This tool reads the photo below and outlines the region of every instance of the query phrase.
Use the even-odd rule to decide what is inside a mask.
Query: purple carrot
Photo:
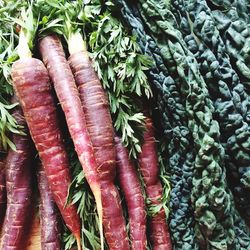
[[[129,220],[130,234],[131,245],[133,250],[145,250],[147,246],[146,229],[146,211],[144,199],[140,182],[137,173],[136,169],[133,163],[129,158],[128,150],[122,145],[120,138],[116,136],[115,139],[117,155],[117,165],[118,165],[117,169],[118,179],[121,189],[124,194],[126,203],[127,204]]]
[[[16,150],[10,149],[6,158],[6,179],[7,201],[7,207],[2,234],[1,250],[18,250],[22,249],[26,229],[31,209],[31,200],[32,192],[31,181],[33,158],[33,149],[31,140],[28,134],[26,125],[21,108],[18,105],[13,112],[13,116],[19,125],[24,127],[25,136],[21,135],[13,134],[12,140],[16,147]],[[14,96],[13,102],[17,102],[17,100]]]
[[[156,141],[154,135],[154,129],[152,121],[149,117],[146,117],[146,130],[144,133],[144,142],[142,146],[142,151],[139,157],[140,168],[145,185],[146,194],[148,198],[153,206],[160,206],[163,190],[159,177],[159,167],[157,154]],[[171,250],[172,248],[170,236],[166,219],[165,209],[161,208],[155,215],[151,217],[149,222],[150,234],[150,239],[154,250]]]
[[[41,233],[41,250],[61,250],[61,221],[58,209],[52,195],[44,169],[41,163],[39,163],[38,174],[38,184],[40,195],[40,207],[39,205],[40,211]]]

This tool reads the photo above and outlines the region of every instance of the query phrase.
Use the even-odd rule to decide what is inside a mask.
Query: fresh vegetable
[[[84,173],[96,200],[97,209],[100,220],[100,233],[102,238],[102,219],[103,215],[102,206],[101,190],[94,151],[87,129],[86,122],[78,92],[73,75],[64,53],[63,48],[59,39],[56,35],[49,35],[40,40],[39,45],[39,49],[43,59],[44,63],[47,68],[54,87],[58,98],[64,112],[68,127],[70,133],[80,162],[83,168]]]
[[[82,27],[82,22],[84,22],[84,30],[86,41],[90,55],[96,57],[93,61],[96,70],[103,86],[108,94],[112,117],[115,128],[123,135],[122,139],[124,143],[128,147],[131,155],[136,158],[136,152],[140,152],[140,140],[143,130],[141,127],[144,118],[141,112],[139,96],[144,94],[151,95],[150,88],[145,73],[150,62],[148,57],[142,54],[134,38],[118,19],[111,16],[110,10],[111,6],[103,2],[98,1],[86,3],[82,9],[82,3],[77,6],[77,2],[59,1],[50,5],[49,1],[38,1],[40,8],[38,8],[40,14],[42,26],[40,33],[46,32],[49,33],[48,29],[64,36],[68,40],[67,34],[68,30],[64,31],[65,27],[70,28],[73,26],[72,32]],[[79,166],[75,156],[72,169],[74,172],[75,180],[71,187],[73,196],[73,200],[77,203],[79,212],[83,222],[83,245],[94,249],[98,249],[99,233],[96,229],[96,214],[92,212],[96,210],[91,193],[87,187],[84,175],[81,171],[75,171],[76,166]],[[74,243],[71,236],[66,233],[64,238],[67,249]],[[110,67],[104,67],[107,59]],[[69,17],[64,14],[66,9]],[[115,53],[110,53],[111,48]],[[76,47],[82,45],[79,42]],[[49,12],[54,14],[47,15]],[[123,41],[125,38],[126,46]],[[126,72],[123,70],[126,66]],[[99,36],[95,36],[98,32]],[[122,214],[121,210],[118,214]],[[91,211],[91,218],[89,215]],[[73,151],[71,147],[70,151]]]
[[[214,108],[204,80],[199,71],[198,65],[192,53],[188,50],[178,29],[174,18],[165,2],[149,1],[140,5],[140,10],[144,20],[151,33],[154,38],[158,37],[157,44],[161,50],[171,74],[175,76],[175,81],[185,103],[185,107],[188,117],[188,125],[192,133],[194,141],[194,147],[196,151],[195,165],[192,194],[191,200],[195,210],[194,214],[196,222],[195,228],[200,247],[213,247],[222,248],[226,246],[229,248],[240,248],[245,249],[249,241],[249,231],[243,222],[239,223],[240,219],[238,214],[235,210],[234,202],[232,200],[232,195],[228,187],[225,174],[224,163],[224,151],[219,139],[220,132],[218,124],[213,117]],[[154,8],[154,12],[148,11]],[[243,237],[244,241],[239,239]]]
[[[38,180],[38,186],[40,194],[40,204],[39,209],[40,213],[41,235],[41,250],[58,250],[62,249],[61,236],[61,223],[58,209],[53,199],[52,193],[49,187],[49,184],[43,167],[40,162],[38,169],[38,174],[37,172]]]
[[[238,74],[240,79],[244,86],[248,94],[250,94],[250,72],[249,74],[250,66],[250,55],[249,51],[250,37],[250,30],[249,21],[246,15],[249,16],[248,12],[246,13],[244,18],[241,14],[240,8],[232,7],[233,4],[227,4],[227,7],[225,9],[224,1],[214,4],[214,0],[207,0],[207,2],[212,9],[213,9],[212,13],[215,24],[219,31],[227,52],[230,58],[231,63]],[[243,1],[236,1],[239,2],[245,2]]]
[[[96,173],[97,172],[100,180],[103,211],[103,222],[106,239],[110,249],[129,249],[129,244],[126,229],[125,220],[123,216],[120,197],[117,189],[114,184],[114,181],[116,173],[116,158],[114,140],[114,134],[110,112],[107,98],[99,79],[93,67],[87,51],[85,47],[79,45],[84,45],[84,43],[80,33],[73,33],[69,40],[69,51],[71,55],[69,59],[69,63],[75,78],[76,83],[79,91],[83,109],[85,115],[87,127],[89,132],[93,147],[97,165]],[[116,228],[118,224],[120,228]]]
[[[2,223],[5,215],[6,207],[6,189],[5,172],[5,164],[4,159],[2,156],[0,159],[0,226]]]
[[[164,134],[162,141],[162,148],[161,157],[167,160],[162,163],[161,178],[164,172],[169,173],[171,183],[170,204],[165,203],[165,207],[170,207],[169,224],[172,241],[174,249],[193,250],[198,249],[197,243],[194,230],[194,219],[193,208],[191,204],[191,199],[192,181],[194,169],[194,159],[195,155],[192,134],[188,127],[188,120],[181,94],[179,92],[173,77],[169,73],[169,71],[164,62],[164,58],[155,41],[146,32],[138,9],[122,1],[122,15],[131,27],[136,35],[139,43],[143,52],[148,54],[154,62],[153,66],[150,70],[148,76],[152,84],[154,92],[154,97],[157,102],[157,108],[154,109],[154,114],[160,119],[162,127],[157,124],[159,131],[163,130]],[[169,191],[169,183],[164,187]],[[165,177],[160,179],[164,181]]]
[[[34,155],[32,142],[28,132],[20,105],[13,110],[13,116],[19,125],[23,127],[23,129],[27,135],[22,135],[12,134],[12,140],[17,150],[10,149],[6,158],[6,180],[7,202],[7,209],[2,230],[1,249],[6,250],[12,249],[15,250],[21,249],[25,234],[25,230],[27,230],[32,201],[32,172]],[[13,97],[13,103],[17,102],[16,97]]]
[[[135,167],[132,161],[129,157],[128,150],[122,145],[121,140],[117,135],[115,138],[117,157],[117,176],[119,184],[124,195],[128,211],[129,225],[131,244],[132,249],[137,250],[142,250],[147,248],[146,225],[146,209],[142,189],[138,175]]]
[[[207,0],[207,3],[209,7],[213,10],[219,9],[220,10],[224,13],[228,13],[229,14],[233,17],[234,15],[234,18],[240,18],[247,22],[249,21],[249,10],[250,6],[249,5],[249,1],[247,0]]]
[[[198,69],[197,63],[193,55],[187,48],[178,29],[175,18],[169,10],[169,6],[163,1],[150,1],[142,2],[137,5],[139,14],[142,18],[148,35],[153,38],[157,45],[159,53],[163,59],[164,63],[161,68],[165,65],[168,69],[170,74],[175,80],[176,89],[180,92],[180,96],[185,108],[188,119],[188,128],[192,131],[192,135],[194,142],[194,148],[197,153],[194,161],[195,165],[193,181],[192,202],[195,213],[195,235],[200,247],[209,247],[216,246],[217,248],[228,247],[245,249],[248,244],[249,238],[249,231],[235,209],[231,194],[225,178],[224,161],[224,152],[219,140],[219,130],[218,123],[214,120],[212,116],[214,109],[204,81]],[[211,192],[212,188],[215,191]]]
[[[149,209],[156,210],[149,220],[150,239],[153,247],[153,249],[164,249],[168,250],[172,249],[172,245],[169,233],[168,228],[165,211],[161,205],[162,193],[163,189],[159,177],[159,169],[157,151],[156,146],[156,142],[154,136],[154,130],[153,126],[152,121],[149,117],[146,117],[146,130],[144,133],[144,142],[142,146],[142,151],[139,157],[140,170],[145,184],[145,187]]]
[[[184,1],[173,1],[174,6],[173,10],[180,25],[180,29],[183,35],[188,48],[195,56],[199,65],[200,72],[201,72],[207,85],[209,93],[214,104],[215,109],[214,116],[219,123],[220,127],[220,140],[225,150],[225,164],[227,172],[227,178],[234,195],[236,202],[244,216],[250,218],[250,199],[249,195],[250,189],[250,157],[248,148],[250,147],[250,128],[249,124],[250,104],[250,97],[245,91],[243,85],[240,81],[238,76],[232,67],[219,32],[213,19],[212,13],[204,0],[194,1]]]
[[[136,41],[135,37],[131,34],[129,29],[121,22],[118,15],[113,14],[115,1],[98,1],[90,1],[81,11],[79,17],[84,25],[84,33],[88,33],[86,40],[94,68],[108,96],[110,109],[115,130],[120,134],[123,144],[129,151],[133,158],[137,159],[138,154],[141,150],[141,143],[143,131],[144,117],[141,111],[142,107],[141,100],[144,95],[147,99],[153,96],[146,74],[152,63],[150,58],[142,53],[139,46]]]
[[[19,46],[18,50],[20,59],[13,64],[12,73],[13,85],[18,96],[33,140],[37,149],[44,168],[55,201],[67,226],[77,239],[78,249],[81,249],[80,244],[80,219],[77,213],[76,208],[71,202],[67,203],[68,192],[71,181],[69,170],[69,164],[63,141],[63,137],[60,128],[56,111],[56,105],[54,101],[48,73],[45,67],[41,61],[31,57],[31,53],[29,49],[25,32],[21,29],[19,41]]]

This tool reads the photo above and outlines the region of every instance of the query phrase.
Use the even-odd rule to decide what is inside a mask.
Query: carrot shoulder
[[[129,154],[126,148],[122,145],[121,140],[118,136],[115,137],[117,156],[117,161],[118,169],[117,167],[119,185],[121,186],[121,189],[124,194],[126,203],[127,205],[129,221],[130,233],[131,245],[133,250],[144,250],[147,248],[146,225],[146,210],[145,203],[140,182],[137,173],[136,169],[133,163],[129,158]]]
[[[154,130],[152,121],[148,116],[146,119],[146,130],[144,134],[144,143],[142,146],[142,151],[139,157],[140,168],[143,178],[145,185],[146,194],[152,206],[156,206],[161,204],[162,192],[162,186],[159,179],[159,169],[157,153],[156,142],[154,136]],[[161,210],[149,219],[150,231],[150,239],[154,250],[159,250],[161,249],[168,250],[172,249],[170,237],[166,220],[166,216],[165,212],[162,207]]]
[[[76,207],[72,204],[67,204],[68,191],[71,181],[69,170],[69,163],[63,141],[63,137],[59,128],[58,119],[56,111],[56,105],[54,102],[48,73],[42,62],[40,60],[32,58],[23,58],[14,63],[12,69],[12,76],[14,88],[19,98],[31,135],[36,147],[45,170],[53,197],[58,207],[67,226],[75,236],[79,244],[80,241],[80,219],[77,213]]]
[[[97,164],[96,169],[98,173],[100,181],[103,210],[103,221],[105,236],[110,249],[130,249],[126,229],[125,219],[124,219],[119,192],[114,184],[114,180],[116,175],[116,157],[114,141],[114,134],[107,96],[106,95],[96,73],[93,68],[87,51],[81,51],[72,54],[69,59],[70,66],[74,75],[77,86],[79,91],[83,109],[86,119],[87,126],[91,139]]]
[[[41,234],[41,249],[57,250],[61,250],[61,223],[58,209],[53,199],[51,190],[50,190],[48,182],[47,177],[41,163],[39,165],[38,172],[37,177],[38,175],[38,184],[40,195],[40,204],[39,208],[40,212]]]
[[[30,211],[31,211],[31,203],[32,189],[31,184],[33,161],[34,156],[32,142],[29,135],[25,136],[14,134],[13,133],[12,140],[16,147],[16,150],[10,149],[6,158],[6,179],[7,201],[7,208],[2,231],[2,235],[1,250],[7,250],[11,249],[16,250],[21,249],[24,240],[25,232],[27,229]],[[20,107],[16,107],[13,113],[13,115],[19,125],[24,126],[24,131],[28,134],[22,111]]]

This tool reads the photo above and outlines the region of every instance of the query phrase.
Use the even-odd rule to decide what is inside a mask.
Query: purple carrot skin
[[[154,136],[154,130],[152,121],[148,116],[146,119],[146,130],[144,133],[144,142],[142,146],[142,151],[139,157],[140,169],[145,184],[146,194],[152,205],[160,205],[163,190],[159,178],[159,169],[157,153],[157,147],[156,142]],[[154,250],[170,250],[172,249],[170,237],[168,227],[166,221],[166,216],[165,212],[162,207],[161,210],[155,215],[150,218],[150,239]]]
[[[1,226],[5,215],[6,207],[6,190],[5,173],[5,167],[4,158],[0,158],[0,226]]]
[[[65,57],[65,54],[59,38],[55,35],[49,35],[40,40],[39,45],[39,49],[52,81],[58,98],[64,112],[69,130],[71,136],[80,162],[82,166],[86,178],[95,197],[100,223],[100,233],[102,238],[102,204],[101,189],[97,172],[97,166],[94,154],[92,143],[87,129],[86,122],[79,95],[74,78],[69,65]],[[103,241],[101,238],[102,247],[103,249]]]
[[[25,136],[14,134],[12,136],[12,140],[16,147],[16,152],[10,149],[6,158],[6,179],[7,201],[7,208],[2,231],[2,235],[1,250],[22,250],[23,242],[31,209],[31,202],[32,190],[31,183],[33,163],[33,158],[34,156],[32,142],[29,135]],[[17,106],[13,112],[13,116],[16,120],[18,124],[24,127],[24,132],[28,134],[25,121],[20,106]],[[18,100],[14,96],[13,103],[14,103]]]
[[[119,249],[123,250],[130,249],[126,228],[125,220],[123,214],[119,192],[114,184],[114,179],[116,175],[116,155],[114,141],[114,134],[108,101],[99,79],[93,68],[87,51],[82,50],[72,53],[69,59],[69,62],[79,91],[84,113],[86,118],[87,126],[93,146],[97,164],[97,171],[100,179],[103,210],[103,221],[105,236],[110,250]]]
[[[61,246],[61,223],[58,209],[53,199],[51,190],[50,190],[48,182],[44,169],[40,162],[38,169],[38,184],[40,195],[40,204],[39,208],[40,212],[41,234],[41,250],[58,250],[62,249]]]
[[[147,246],[146,227],[146,211],[144,199],[140,182],[137,173],[136,169],[133,163],[129,158],[129,154],[126,148],[122,145],[121,140],[117,135],[115,138],[116,146],[118,171],[118,179],[121,189],[124,194],[128,210],[130,233],[131,245],[133,250],[146,250]]]
[[[78,249],[81,249],[80,242],[80,233],[81,229],[80,222],[80,218],[77,212],[76,207],[72,204],[67,204],[68,191],[71,181],[69,170],[69,164],[65,148],[63,141],[63,137],[59,127],[56,109],[56,105],[54,101],[48,73],[45,67],[41,61],[30,57],[30,52],[27,46],[27,42],[21,42],[22,32],[19,39],[19,45],[22,45],[19,51],[19,55],[21,59],[14,63],[12,69],[12,76],[14,88],[19,98],[31,135],[36,147],[45,170],[45,171],[53,197],[67,226],[76,238],[78,245]]]

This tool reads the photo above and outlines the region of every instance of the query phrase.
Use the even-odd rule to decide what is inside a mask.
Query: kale
[[[218,3],[217,7],[212,12],[213,17],[215,21],[216,26],[219,31],[225,45],[228,54],[233,65],[246,89],[247,92],[250,93],[250,35],[249,14],[247,18],[243,18],[241,14],[241,8],[237,8],[237,4],[236,6],[233,5],[225,10],[220,7],[221,5]],[[207,3],[211,5],[215,1],[208,0]],[[249,5],[246,3],[248,10],[246,13],[249,13]]]
[[[221,135],[220,140],[225,149],[225,160],[227,171],[227,175],[230,186],[232,188],[236,202],[239,206],[242,213],[244,213],[245,217],[249,218],[250,214],[250,156],[249,152],[250,142],[250,129],[249,125],[250,117],[250,97],[244,90],[243,84],[241,83],[237,74],[232,67],[223,42],[214,22],[211,11],[204,0],[195,1],[191,0],[185,1],[177,0],[173,2],[173,12],[175,13],[180,25],[179,29],[181,30],[185,41],[189,49],[195,56],[199,65],[200,71],[208,87],[210,97],[213,101],[215,109],[214,116],[219,123]]]
[[[188,121],[184,105],[181,96],[171,75],[170,75],[160,51],[155,41],[146,33],[140,13],[136,5],[130,5],[124,1],[120,1],[122,8],[122,14],[124,18],[128,23],[138,38],[138,42],[143,52],[149,55],[154,60],[154,65],[149,72],[148,76],[154,91],[154,95],[157,100],[159,112],[164,132],[164,141],[167,149],[166,155],[168,158],[168,165],[171,175],[171,186],[172,188],[170,196],[170,226],[174,249],[194,250],[199,248],[195,241],[194,230],[194,226],[193,209],[191,205],[191,196],[194,161],[194,152],[191,132],[188,127]]]
[[[145,44],[145,37],[151,37],[154,42],[154,51],[158,51],[162,62],[157,68],[167,68],[168,74],[168,79],[172,78],[175,89],[179,96],[180,103],[183,105],[187,119],[187,126],[192,135],[195,152],[192,195],[191,200],[194,209],[195,227],[195,236],[198,241],[201,248],[212,249],[246,249],[249,245],[249,232],[244,223],[239,216],[235,208],[232,196],[227,184],[224,163],[225,153],[220,140],[220,130],[218,122],[214,119],[215,107],[204,79],[201,75],[199,64],[192,53],[188,48],[179,31],[177,23],[166,2],[150,0],[148,1],[139,1],[139,4],[135,5],[131,8],[123,8],[123,13],[133,28],[134,32],[138,34],[139,45]],[[136,20],[140,18],[142,29],[138,28],[138,24],[129,14],[128,9],[133,10],[138,8],[138,13]],[[168,118],[162,119],[165,126],[169,126],[172,121],[171,113],[165,112],[161,113]],[[163,110],[171,99],[172,95],[166,94],[166,102],[158,105]],[[177,174],[173,173],[171,179],[175,185],[174,178],[178,179],[178,175],[183,166],[172,170],[177,172]],[[176,249],[185,249],[180,246],[175,245],[176,236],[175,231],[172,231],[172,235]],[[172,87],[169,83],[163,93],[167,93]],[[146,38],[146,45],[148,50],[150,38]],[[151,81],[157,88],[156,77]],[[181,192],[175,196],[178,197],[185,195],[185,192]],[[161,101],[163,96],[158,94],[158,97]],[[167,150],[170,158],[171,150]],[[174,185],[172,192],[176,192]],[[122,2],[123,6],[126,6],[123,0]],[[170,229],[173,229],[170,222]],[[141,32],[144,28],[145,33]],[[165,85],[160,83],[162,87]]]

